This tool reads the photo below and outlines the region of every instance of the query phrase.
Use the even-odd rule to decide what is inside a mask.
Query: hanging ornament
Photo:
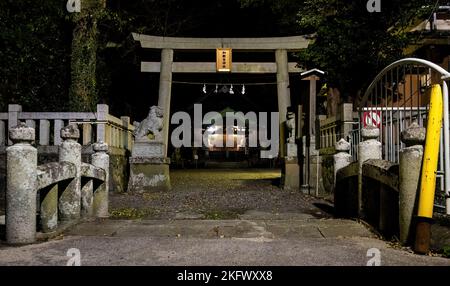
[[[229,92],[230,94],[234,94],[233,87],[233,85],[231,85]]]
[[[203,88],[202,90],[205,95],[207,92],[206,87],[206,83],[205,85],[204,83]]]
[[[214,92],[215,93],[217,94],[219,92],[218,88],[218,85],[216,84]]]
[[[241,94],[244,95],[246,91],[245,89],[245,85],[242,85],[242,87]]]

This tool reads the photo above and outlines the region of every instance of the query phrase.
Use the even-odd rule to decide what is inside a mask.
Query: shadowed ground
[[[410,250],[381,240],[362,224],[352,220],[335,219],[324,211],[332,209],[329,203],[292,191],[281,190],[277,185],[280,172],[267,170],[182,170],[172,172],[173,191],[141,194],[111,194],[112,219],[85,222],[67,231],[59,237],[48,242],[20,247],[12,247],[0,244],[0,265],[65,265],[68,260],[66,253],[71,248],[80,249],[82,265],[362,265],[366,265],[371,258],[367,256],[369,249],[377,248],[380,252],[381,265],[450,265],[450,260],[440,257],[414,255]]]

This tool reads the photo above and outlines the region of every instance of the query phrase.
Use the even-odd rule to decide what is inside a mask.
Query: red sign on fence
[[[367,111],[363,113],[363,117],[362,119],[364,128],[365,127],[370,126],[374,126],[378,128],[380,128],[382,116],[381,113],[381,111]]]

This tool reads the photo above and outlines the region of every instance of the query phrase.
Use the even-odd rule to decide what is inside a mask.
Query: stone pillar
[[[36,130],[36,122],[33,120],[25,120],[25,124],[29,127],[30,127]]]
[[[319,78],[313,75],[314,76],[311,76],[309,80],[310,84],[309,107],[309,135],[311,139],[311,141],[313,137],[315,142],[316,134],[316,105],[317,85],[317,81]]]
[[[7,142],[6,137],[5,122],[1,120],[0,121],[0,146],[5,146],[6,142]]]
[[[416,198],[418,194],[419,190],[420,179],[424,148],[423,147],[426,136],[426,129],[413,122],[408,129],[404,130],[401,135],[402,142],[407,146],[400,151],[399,172],[399,215],[400,241],[403,245],[409,242],[414,238],[411,232],[411,224],[416,203]]]
[[[64,124],[63,120],[55,120],[54,123],[54,141],[53,139],[54,146],[58,146],[61,145],[62,142],[61,137],[61,129],[62,129]]]
[[[107,117],[109,113],[109,106],[105,104],[98,104],[97,107],[97,120],[101,122],[97,126],[97,139],[96,137],[97,142],[108,142],[109,138],[107,140],[107,130],[106,132],[107,126]]]
[[[297,153],[297,145],[294,143],[287,143],[287,155],[285,158],[283,166],[284,169],[282,173],[282,185],[284,189],[300,190],[300,170],[298,158]]]
[[[160,78],[159,93],[158,104],[162,109],[164,113],[163,122],[163,142],[165,150],[164,151],[164,156],[167,157],[167,152],[169,141],[170,112],[171,97],[172,75],[172,69],[173,57],[174,53],[172,49],[163,49],[161,52],[161,61]]]
[[[105,182],[103,183],[95,190],[93,200],[93,208],[95,217],[105,218],[109,216],[108,206],[109,204],[109,155],[107,154],[108,150],[108,145],[102,142],[97,143],[93,144],[93,149],[95,153],[91,157],[92,165],[104,169],[106,173]]]
[[[359,158],[358,160],[359,164],[358,185],[358,211],[361,218],[363,215],[363,204],[362,175],[362,167],[364,162],[370,159],[382,159],[382,147],[381,143],[377,140],[380,132],[379,129],[373,126],[368,126],[360,130],[363,141],[359,143],[358,148],[358,154]]]
[[[341,135],[343,138],[347,138],[349,134],[353,129],[353,104],[351,103],[343,103],[341,106],[339,119],[342,123],[341,130]]]
[[[131,150],[130,142],[129,137],[130,139],[130,132],[128,131],[130,127],[130,117],[126,116],[125,116],[120,117],[120,118],[122,122],[123,130],[121,131],[122,135],[121,139],[123,148],[127,150]]]
[[[6,241],[11,244],[23,244],[36,242],[36,216],[37,194],[36,186],[37,182],[37,149],[31,146],[31,142],[35,140],[35,129],[26,126],[24,123],[20,123],[9,130],[9,138],[14,145],[7,147],[6,151],[7,161],[6,179],[7,183],[6,192]]]
[[[15,104],[12,104],[8,105],[8,130],[10,130],[15,127],[18,126],[19,122],[19,120],[18,116],[21,111],[22,113],[22,106],[20,105]],[[12,145],[13,143],[11,139],[8,139],[8,145]]]
[[[284,158],[284,164],[282,172],[282,184],[283,188],[287,189],[300,190],[300,170],[298,156],[298,147],[296,143],[296,124],[297,126],[295,115],[293,112],[289,112],[287,116],[288,116],[288,120],[286,122],[286,130],[288,134],[287,142],[286,155]]]
[[[48,120],[40,120],[39,123],[39,145],[43,146],[47,146],[50,145],[50,121]]]
[[[322,194],[326,192],[325,191],[322,173],[322,169],[323,159],[318,152],[319,151],[308,150],[310,151],[309,160],[309,193],[310,195],[312,191],[314,196],[319,197],[321,193]]]
[[[82,132],[83,134],[82,139],[82,143],[83,145],[87,145],[91,144],[92,138],[92,125],[88,122],[83,124],[82,125]]]
[[[277,83],[278,103],[280,131],[280,135],[279,142],[280,142],[279,155],[280,158],[284,158],[286,153],[285,146],[286,133],[285,129],[286,129],[285,125],[287,112],[287,108],[291,105],[290,99],[289,80],[288,59],[287,50],[276,50],[275,54],[277,67]]]
[[[335,145],[335,149],[337,153],[333,155],[334,167],[334,182],[333,184],[335,187],[336,183],[336,175],[339,170],[348,166],[352,161],[352,157],[349,153],[350,147],[350,143],[349,143],[344,139],[339,140]]]
[[[81,204],[81,179],[80,175],[81,171],[81,145],[76,141],[80,138],[80,133],[77,124],[70,124],[60,130],[61,137],[63,141],[59,149],[59,162],[69,162],[75,164],[76,168],[76,177],[72,180],[61,194],[59,200],[58,207],[59,205],[59,215],[62,221],[68,221],[75,220],[80,218]]]

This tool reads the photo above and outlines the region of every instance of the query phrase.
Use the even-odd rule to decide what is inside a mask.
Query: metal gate
[[[352,145],[351,151],[355,160],[357,156],[357,143],[361,141],[360,134],[360,129],[368,125],[377,126],[380,130],[380,141],[382,145],[382,159],[398,163],[400,150],[405,147],[400,138],[401,132],[415,122],[421,126],[426,126],[427,115],[429,108],[429,94],[432,84],[441,84],[443,92],[444,115],[441,136],[439,163],[437,177],[436,207],[441,210],[446,210],[446,214],[450,214],[450,154],[449,125],[449,110],[448,87],[447,82],[450,78],[450,73],[441,67],[431,62],[415,58],[406,58],[393,63],[385,68],[376,76],[365,93],[358,110],[360,119],[359,128],[351,132],[349,136],[349,141]]]

